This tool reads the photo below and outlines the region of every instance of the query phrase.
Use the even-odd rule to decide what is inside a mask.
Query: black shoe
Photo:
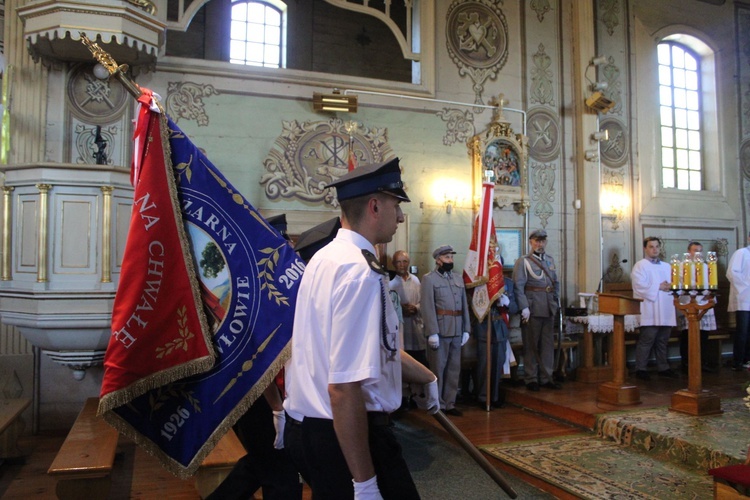
[[[542,387],[550,389],[558,390],[562,389],[562,385],[560,383],[556,382],[547,382],[540,387]]]
[[[649,381],[652,379],[651,378],[648,372],[643,370],[638,370],[635,375],[637,379],[643,380],[645,381]]]
[[[526,386],[527,390],[535,392],[537,392],[540,390],[540,386],[537,382],[527,383]]]
[[[445,414],[458,417],[463,416],[463,413],[455,407],[450,409],[444,410]]]
[[[671,378],[679,378],[679,376],[676,372],[671,369],[666,369],[668,370],[663,370],[658,372],[658,375],[662,377]]]
[[[680,369],[680,370],[683,374],[687,374],[688,372],[688,366],[686,365],[682,365]]]
[[[708,365],[703,365],[702,368],[702,372],[705,373],[713,374],[718,372],[718,369],[712,366]]]
[[[504,401],[499,400],[491,403],[491,406],[496,409],[503,408],[505,405]]]

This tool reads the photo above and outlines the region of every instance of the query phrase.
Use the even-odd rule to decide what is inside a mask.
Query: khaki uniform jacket
[[[421,309],[424,326],[424,336],[428,337],[433,334],[437,334],[441,337],[451,337],[462,336],[463,332],[470,332],[470,321],[467,298],[461,273],[453,271],[444,275],[435,270],[424,276],[421,282]],[[461,315],[454,315],[438,314],[438,310],[447,311],[459,311]]]
[[[556,273],[556,266],[553,258],[545,253],[542,260],[530,253],[515,261],[513,273],[513,281],[515,285],[515,295],[519,310],[529,307],[531,316],[540,317],[554,317],[558,311],[559,282]],[[542,266],[546,269],[549,275],[542,270]],[[549,293],[541,289],[550,289]],[[528,259],[530,266],[525,265]]]

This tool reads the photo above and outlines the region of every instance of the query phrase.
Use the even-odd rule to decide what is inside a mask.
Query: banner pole
[[[492,369],[491,360],[492,359],[491,352],[491,334],[492,330],[491,317],[491,312],[492,304],[491,304],[487,315],[486,346],[486,411],[489,412],[491,405],[491,373]]]
[[[450,420],[445,415],[442,411],[438,410],[433,416],[444,428],[465,450],[503,490],[510,498],[517,499],[517,494],[513,487],[508,484],[498,471]]]
[[[81,37],[81,41],[91,52],[93,57],[108,71],[110,75],[115,77],[136,100],[143,94],[141,90],[136,83],[125,74],[129,68],[127,64],[118,65],[112,56],[107,52],[99,47],[97,43],[91,42],[84,32],[78,32]]]

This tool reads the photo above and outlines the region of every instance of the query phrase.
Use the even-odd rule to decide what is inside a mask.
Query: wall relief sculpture
[[[545,228],[554,212],[553,205],[555,198],[555,172],[556,168],[554,163],[541,163],[531,162],[531,170],[533,179],[531,197],[533,201],[537,202],[534,208],[534,213],[540,220],[541,227]]]
[[[600,143],[600,152],[603,163],[612,168],[618,168],[623,166],[626,162],[628,154],[628,136],[624,124],[616,118],[607,118],[600,121],[600,130],[608,132],[609,139]]]
[[[602,23],[606,26],[607,32],[611,37],[614,33],[615,29],[619,24],[619,17],[620,7],[619,0],[603,0],[598,3],[598,9],[600,10],[601,14],[600,18]]]
[[[537,18],[540,23],[543,22],[545,14],[553,8],[550,5],[549,0],[532,0],[530,5],[531,9],[535,11]]]
[[[459,76],[469,75],[472,80],[476,104],[483,104],[482,95],[486,79],[496,79],[498,71],[504,66],[508,56],[508,29],[505,17],[499,6],[499,0],[486,0],[466,1],[456,0],[448,9],[446,24],[447,48],[450,56],[459,69]]]
[[[73,161],[78,164],[113,164],[113,146],[118,135],[118,129],[116,125],[112,125],[103,127],[97,126],[89,127],[83,124],[78,124],[75,126],[76,140],[76,156]],[[97,161],[97,157],[103,159],[103,162]]]
[[[546,104],[555,107],[552,79],[554,75],[550,68],[552,61],[551,57],[546,53],[544,45],[540,43],[537,51],[532,57],[534,66],[531,70],[532,82],[531,89],[530,101],[539,104]]]
[[[447,132],[442,141],[444,145],[449,146],[457,143],[465,144],[469,138],[475,134],[474,115],[470,110],[461,110],[454,108],[445,108],[435,114],[446,123]]]
[[[198,126],[207,126],[209,123],[209,118],[205,111],[205,106],[202,99],[214,95],[219,95],[219,93],[212,85],[204,84],[203,85],[190,82],[168,82],[167,96],[165,100],[166,108],[168,113],[177,124],[180,119],[195,120]]]
[[[322,202],[336,208],[338,204],[332,191],[325,186],[347,173],[350,139],[358,165],[383,162],[393,156],[391,147],[388,143],[386,128],[369,128],[359,123],[347,130],[347,123],[337,117],[326,121],[283,121],[282,132],[264,161],[265,173],[259,183],[265,186],[265,192],[268,199],[293,198],[307,202],[318,203]]]
[[[550,110],[542,107],[538,107],[529,111],[527,115],[527,123],[529,139],[528,140],[530,156],[535,160],[543,162],[552,160],[559,155],[560,147],[560,128],[556,114]]]

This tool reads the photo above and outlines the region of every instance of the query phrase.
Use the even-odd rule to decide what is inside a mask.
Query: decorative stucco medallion
[[[205,106],[202,99],[214,95],[219,95],[219,93],[212,85],[206,84],[199,84],[192,82],[168,82],[167,96],[165,102],[167,111],[176,124],[181,118],[183,119],[196,122],[198,126],[207,126],[209,123],[209,118],[205,110]]]
[[[482,95],[486,79],[496,79],[498,71],[504,66],[508,56],[508,31],[506,19],[496,0],[486,0],[468,1],[456,0],[449,8],[447,15],[446,32],[448,53],[459,69],[459,76],[469,75],[474,83],[475,104],[483,104]]]
[[[119,82],[112,83],[108,80],[100,80],[93,75],[93,65],[87,64],[80,64],[73,67],[68,85],[68,98],[72,111],[82,118],[87,118],[90,122],[100,123],[112,122],[112,117],[122,113],[129,102],[129,96]]]
[[[544,108],[536,108],[528,112],[527,119],[527,130],[530,156],[534,159],[541,162],[550,161],[558,156],[560,148],[560,130],[557,116],[551,110]]]
[[[118,129],[117,125],[103,126],[99,129],[99,136],[97,139],[97,126],[89,127],[83,124],[77,124],[75,127],[75,143],[76,155],[73,161],[78,164],[96,164],[97,154],[101,146],[103,158],[106,158],[106,164],[113,164],[113,158],[116,139],[118,139]]]
[[[470,110],[461,110],[453,108],[443,108],[443,110],[435,113],[446,123],[446,134],[443,138],[443,145],[450,146],[457,142],[464,144],[475,134],[474,115]]]
[[[600,143],[601,160],[608,166],[612,168],[618,168],[623,166],[626,162],[628,154],[628,136],[625,127],[622,122],[614,118],[607,118],[600,121],[600,130],[607,130],[609,139]]]
[[[260,184],[265,186],[266,196],[272,200],[283,198],[295,198],[303,201],[316,203],[323,202],[334,207],[339,206],[332,190],[324,187],[348,172],[349,143],[350,139],[358,164],[380,163],[392,157],[392,151],[387,140],[387,128],[368,128],[359,123],[351,133],[347,131],[347,126],[341,119],[333,118],[327,121],[299,122],[295,120],[282,122],[282,131],[263,163],[267,173],[262,176]]]

